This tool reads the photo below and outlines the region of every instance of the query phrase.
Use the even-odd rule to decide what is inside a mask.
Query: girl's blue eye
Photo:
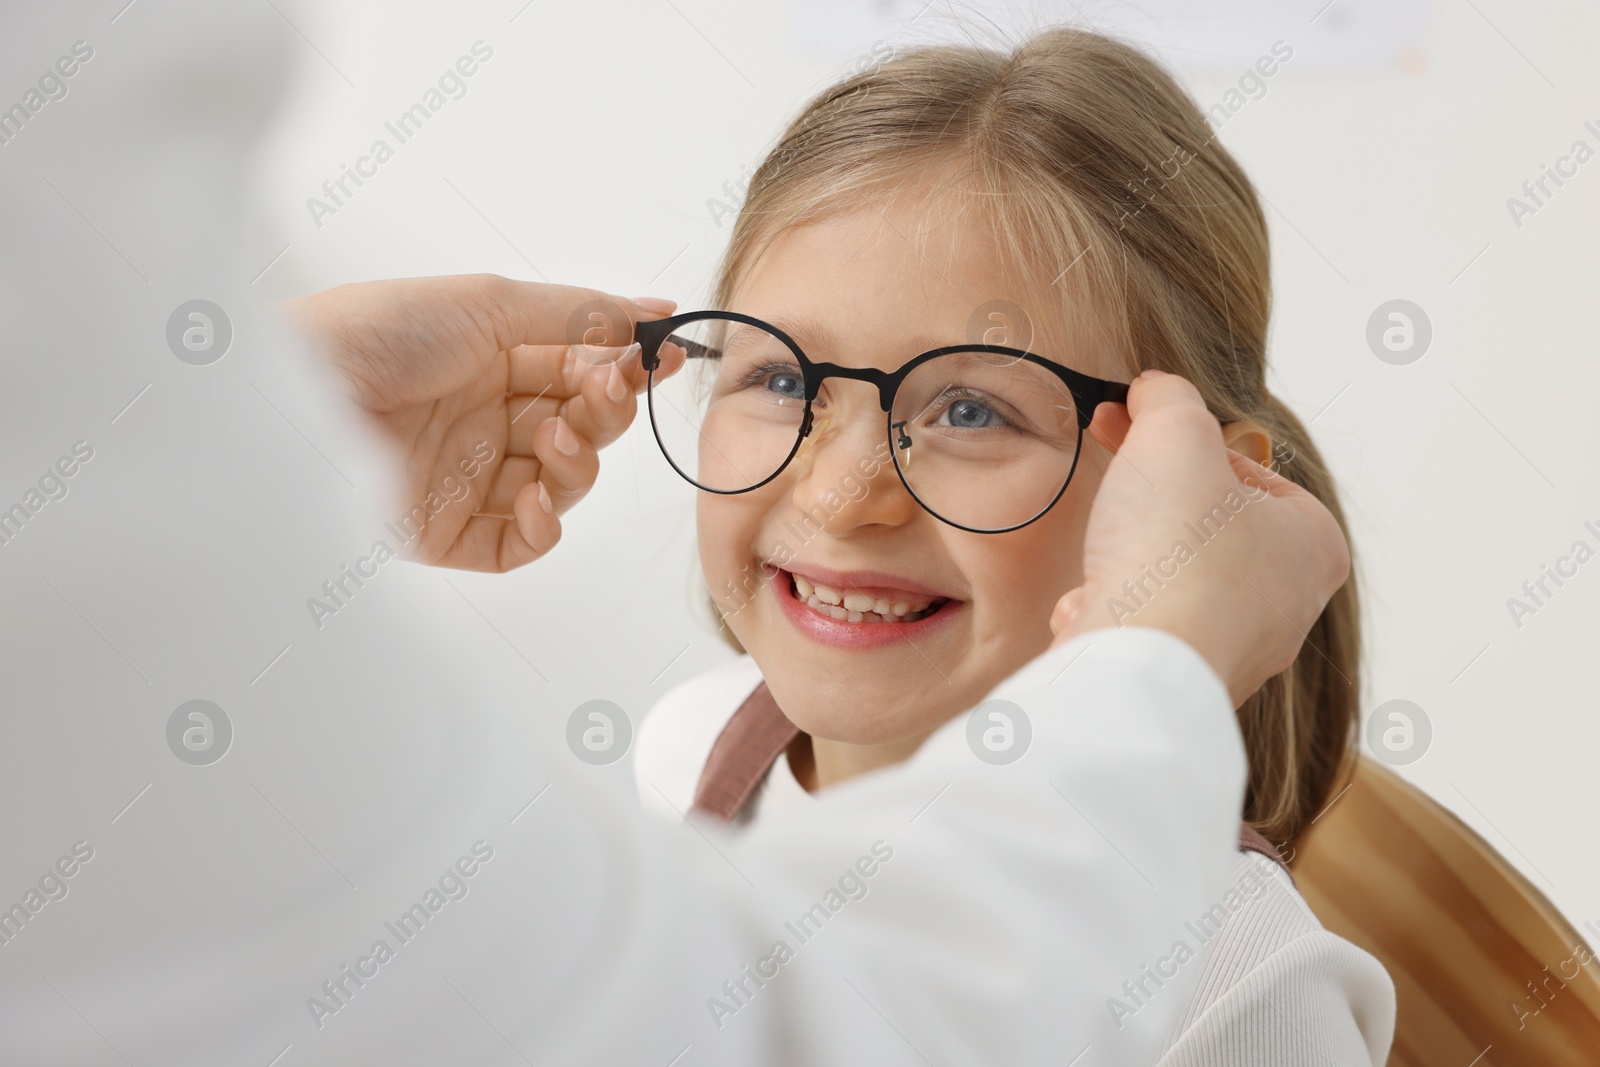
[[[964,429],[983,429],[1005,425],[1006,421],[997,411],[985,404],[969,398],[956,399],[944,409],[936,425],[946,425]]]
[[[765,377],[764,383],[767,389],[784,399],[804,400],[804,378],[790,369],[776,369]]]

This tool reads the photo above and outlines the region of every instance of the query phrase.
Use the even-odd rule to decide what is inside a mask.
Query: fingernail
[[[1167,373],[1154,367],[1148,368],[1141,372],[1140,377],[1143,378],[1160,376]]]
[[[651,297],[636,297],[631,300],[636,306],[648,312],[663,316],[671,314],[677,307],[676,302],[668,299]]]
[[[554,435],[554,445],[558,452],[569,457],[578,454],[580,443],[577,437],[563,417],[558,415],[556,419],[556,429]]]
[[[613,362],[610,367],[605,390],[607,395],[613,402],[622,403],[626,398],[629,391],[628,386],[623,377],[618,362]]]
[[[553,514],[553,503],[547,490],[541,481],[538,485],[538,494],[540,506],[548,514]]]

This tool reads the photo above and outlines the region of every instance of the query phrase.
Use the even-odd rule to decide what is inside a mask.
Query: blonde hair
[[[1257,196],[1238,163],[1219,145],[1197,106],[1158,64],[1127,45],[1094,33],[1065,28],[1039,33],[1009,52],[970,46],[928,46],[891,59],[827,89],[805,106],[752,177],[718,277],[715,306],[726,307],[739,280],[771,241],[791,227],[846,212],[912,179],[934,175],[966,190],[986,208],[1007,261],[1056,278],[1050,291],[1064,312],[1071,296],[1100,312],[1094,324],[1113,351],[1126,354],[1128,374],[1152,366],[1189,378],[1221,421],[1254,420],[1270,434],[1282,463],[1277,471],[1315,495],[1346,526],[1334,483],[1302,422],[1265,388],[1266,344],[1271,301],[1268,232]],[[1353,758],[1359,699],[1359,610],[1354,572],[1310,630],[1295,663],[1247,700],[1238,712],[1250,764],[1244,819],[1276,843],[1291,841],[1327,804]]]

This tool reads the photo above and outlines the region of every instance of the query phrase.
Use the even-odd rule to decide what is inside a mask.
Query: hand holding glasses
[[[812,361],[783,330],[750,316],[724,311],[699,311],[636,324],[653,430],[668,463],[697,488],[720,494],[746,493],[777,478],[799,451],[807,437],[828,427],[828,400],[819,393],[826,378],[850,378],[876,385],[896,472],[912,497],[940,521],[970,532],[1002,533],[1028,525],[1046,513],[1062,495],[1076,468],[1083,436],[1098,403],[1126,401],[1128,385],[1091,377],[1027,351],[996,345],[971,343],[941,347],[916,356],[892,372]],[[669,376],[656,374],[666,361],[676,364],[681,353],[683,369]]]

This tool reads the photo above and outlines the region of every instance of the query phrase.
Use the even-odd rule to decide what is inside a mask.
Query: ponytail
[[[1296,838],[1335,796],[1354,759],[1359,716],[1360,613],[1354,565],[1350,576],[1311,626],[1293,664],[1246,700],[1237,711],[1250,767],[1243,818],[1280,847]],[[1325,505],[1348,536],[1345,518],[1331,474],[1301,420],[1269,393],[1255,419],[1274,439],[1272,470],[1305,489]]]

